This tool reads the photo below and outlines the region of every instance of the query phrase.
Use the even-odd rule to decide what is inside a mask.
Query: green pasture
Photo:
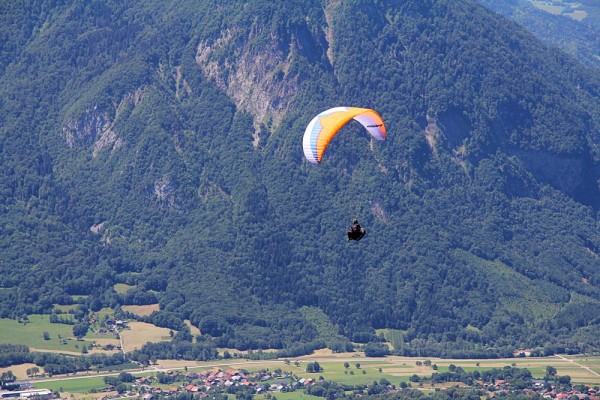
[[[305,394],[303,390],[298,390],[293,392],[282,392],[270,394],[275,397],[279,400],[322,400],[324,398]],[[266,400],[266,394],[261,394],[259,395],[255,395],[253,399],[262,400]]]
[[[64,315],[70,312],[68,311],[73,311],[79,306],[78,304],[64,305],[58,304],[54,304],[54,307],[52,307],[56,310],[60,310],[63,314],[62,316],[66,316]]]
[[[569,360],[571,360],[579,364],[584,365],[588,367],[594,368],[595,367],[600,367],[600,356],[593,356],[580,355],[576,356],[564,356]]]
[[[113,340],[118,340],[115,335],[116,334],[111,333],[103,334],[97,334],[92,332],[92,329],[90,329],[85,337],[86,340],[94,341],[97,339],[104,340],[102,339]]]
[[[323,371],[316,373],[310,373],[306,372],[306,367],[309,362],[302,362],[300,367],[296,367],[292,364],[281,368],[285,371],[289,371],[305,378],[312,378],[316,380],[321,376],[326,380],[348,385],[361,384],[367,384],[385,378],[393,384],[398,384],[405,379],[400,376],[396,376],[385,373],[385,369],[392,365],[386,362],[383,358],[381,362],[366,362],[363,360],[353,360],[350,364],[349,368],[344,368],[344,361],[326,362],[318,362]],[[360,362],[360,368],[356,369],[355,363]],[[382,368],[382,372],[379,372],[379,368]],[[413,374],[407,374],[408,377]]]
[[[54,391],[74,393],[89,393],[91,389],[101,389],[107,386],[104,382],[104,377],[95,376],[95,377],[78,378],[70,379],[65,379],[47,382],[42,382],[34,383],[34,388],[46,388]]]
[[[21,323],[12,319],[0,319],[0,343],[5,344],[22,344],[38,350],[66,351],[71,352],[80,352],[83,345],[89,346],[92,343],[88,341],[77,341],[73,336],[71,325],[59,324],[53,324],[49,322],[49,315],[29,315],[27,323]],[[43,336],[43,332],[48,332],[51,340],[45,340]]]
[[[109,307],[105,307],[96,312],[94,314],[100,318],[107,316],[111,317],[114,316],[114,309],[113,309]]]
[[[114,290],[119,294],[125,294],[130,290],[136,287],[134,286],[121,283],[118,283],[114,285]]]

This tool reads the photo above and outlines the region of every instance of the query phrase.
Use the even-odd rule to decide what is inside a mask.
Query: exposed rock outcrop
[[[164,176],[154,182],[154,195],[161,207],[172,208],[175,204],[175,193],[177,189],[176,185],[172,178],[168,175],[164,175]]]
[[[63,133],[65,137],[67,146],[71,148],[86,144],[95,141],[97,137],[101,137],[103,132],[109,129],[112,124],[108,112],[100,110],[96,106],[90,109],[86,109],[83,115],[78,118],[68,118],[63,127]]]
[[[425,137],[430,148],[435,152],[437,142],[441,133],[439,128],[437,124],[437,120],[433,117],[427,114],[427,124],[425,128],[424,133]]]
[[[290,74],[290,68],[297,53],[318,53],[313,42],[313,34],[318,35],[320,43],[324,43],[323,47],[328,47],[324,31],[311,32],[306,25],[288,27],[288,31],[284,33],[276,32],[263,32],[261,23],[256,19],[248,29],[232,28],[222,31],[218,39],[211,41],[203,40],[197,46],[196,61],[206,76],[214,80],[228,95],[240,109],[254,116],[254,147],[258,146],[260,142],[261,125],[266,125],[268,129],[277,127],[289,105],[298,90],[299,82],[298,76]],[[325,59],[328,55],[322,54]]]
[[[144,91],[142,87],[134,92],[126,94],[121,100],[112,113],[109,110],[103,109],[97,105],[91,108],[86,109],[81,116],[67,118],[63,126],[63,134],[65,138],[67,146],[70,148],[86,146],[93,143],[92,150],[93,157],[97,157],[99,153],[108,148],[114,152],[121,148],[124,144],[123,139],[119,137],[114,127],[117,120],[128,107],[134,107],[141,101]],[[114,114],[112,118],[110,114]]]

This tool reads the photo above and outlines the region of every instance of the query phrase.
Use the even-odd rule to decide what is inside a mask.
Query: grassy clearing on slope
[[[404,331],[392,329],[379,329],[375,331],[377,335],[383,335],[387,342],[389,347],[394,350],[398,350],[402,348],[404,341]]]
[[[160,307],[158,303],[154,304],[146,305],[135,305],[121,306],[124,311],[130,312],[136,315],[141,316],[148,316],[152,314],[152,312],[161,310],[160,309]]]
[[[114,290],[119,294],[125,294],[130,290],[136,287],[134,286],[121,283],[118,283],[114,285]]]
[[[76,304],[64,305],[58,304],[54,304],[54,309],[57,310],[61,311],[63,314],[67,314],[69,311],[73,311],[80,305]],[[62,315],[63,317],[66,315]]]

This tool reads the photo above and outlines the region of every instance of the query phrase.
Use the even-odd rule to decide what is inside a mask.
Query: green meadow
[[[293,364],[281,368],[284,370],[292,372],[304,378],[311,378],[318,380],[321,376],[326,380],[348,385],[363,384],[367,384],[375,381],[379,382],[383,377],[392,383],[397,385],[403,381],[408,381],[408,377],[412,375],[412,372],[407,372],[406,376],[392,375],[385,372],[386,367],[390,367],[383,359],[382,362],[375,362],[359,360],[348,361],[349,367],[344,368],[344,360],[336,361],[318,362],[323,371],[316,373],[310,373],[306,372],[306,367],[309,361],[303,361],[298,368]],[[355,366],[358,361],[360,364],[360,369]]]
[[[324,398],[311,395],[305,394],[303,390],[300,390],[292,392],[285,392],[275,393],[274,396],[279,400],[322,400]],[[255,394],[254,399],[261,400],[266,400],[266,394],[261,394],[256,396]]]
[[[81,349],[84,344],[89,348],[91,342],[83,340],[78,342],[73,336],[71,325],[61,324],[54,324],[49,322],[49,315],[30,315],[27,322],[23,323],[12,319],[0,319],[0,343],[5,344],[22,344],[37,350],[63,351],[70,352],[81,352]],[[44,340],[44,332],[48,332],[49,336],[49,340]]]
[[[54,310],[60,310],[63,314],[63,315],[70,312],[70,311],[74,311],[79,305],[78,304],[64,305],[58,304],[54,304]]]
[[[55,381],[34,383],[34,388],[46,388],[55,391],[73,393],[89,393],[93,389],[99,390],[107,386],[104,382],[104,378],[97,376],[95,377],[77,378],[57,380]]]
[[[125,284],[121,283],[118,283],[114,285],[114,290],[119,294],[125,294],[130,290],[135,288],[135,286]]]

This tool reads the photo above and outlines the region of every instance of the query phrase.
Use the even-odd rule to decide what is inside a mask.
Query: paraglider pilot
[[[348,241],[351,240],[355,240],[357,241],[361,239],[365,235],[366,231],[365,229],[360,226],[357,219],[354,219],[353,224],[350,228],[347,233],[348,237]]]

